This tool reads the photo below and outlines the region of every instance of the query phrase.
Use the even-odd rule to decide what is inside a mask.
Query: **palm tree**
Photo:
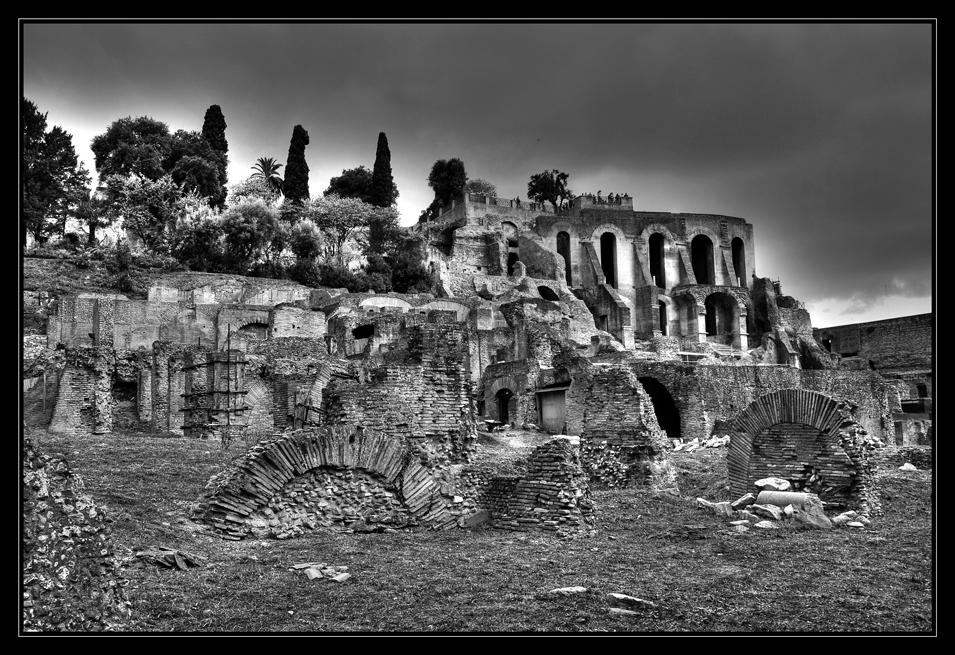
[[[264,180],[269,186],[272,189],[279,193],[282,193],[283,182],[282,178],[278,176],[277,171],[283,165],[278,163],[272,157],[260,157],[252,168],[255,171],[251,177]]]

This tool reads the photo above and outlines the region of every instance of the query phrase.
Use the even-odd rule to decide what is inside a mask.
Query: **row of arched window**
[[[690,246],[691,265],[698,284],[716,285],[714,250],[713,241],[707,235],[699,234],[692,239]],[[652,233],[648,244],[650,273],[654,284],[660,288],[667,288],[670,284],[667,279],[665,262],[666,240],[661,233]],[[601,267],[607,284],[618,289],[617,256],[616,234],[606,231],[600,238],[600,257]],[[557,252],[564,258],[566,283],[572,287],[572,267],[571,238],[568,232],[560,231],[557,235]],[[733,265],[737,274],[736,285],[745,286],[743,277],[745,273],[745,243],[738,237],[731,241]]]

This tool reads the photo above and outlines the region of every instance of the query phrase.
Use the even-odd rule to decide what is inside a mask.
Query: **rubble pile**
[[[789,491],[792,487],[788,481],[777,478],[765,478],[754,483],[759,495],[748,493],[734,501],[712,502],[702,498],[696,498],[698,507],[711,511],[718,516],[731,519],[730,524],[736,532],[747,532],[750,528],[765,529],[777,529],[785,525],[801,528],[830,529],[834,526],[863,527],[870,523],[868,518],[853,511],[846,511],[831,519],[825,514],[823,502],[815,494]]]
[[[131,612],[125,589],[126,583],[114,553],[105,508],[99,507],[85,494],[82,479],[73,473],[65,461],[39,453],[29,437],[23,446],[23,628],[27,631],[44,631],[94,632],[119,630],[130,617]]]

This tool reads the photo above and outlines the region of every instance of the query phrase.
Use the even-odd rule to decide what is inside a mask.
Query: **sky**
[[[301,124],[311,137],[306,150],[311,196],[321,195],[333,177],[360,165],[373,168],[379,131],[387,135],[402,224],[411,225],[434,196],[426,181],[434,161],[458,157],[469,175],[495,184],[500,198],[526,197],[530,175],[554,168],[567,173],[574,193],[629,193],[637,210],[720,214],[744,218],[754,226],[756,275],[780,280],[783,292],[804,302],[817,328],[932,312],[934,284],[934,32],[930,22],[862,23],[210,23],[22,22],[22,93],[72,136],[79,157],[95,172],[89,142],[119,118],[146,116],[165,122],[171,130],[201,130],[206,109],[218,103],[226,119],[230,185],[249,176],[258,157],[272,157],[285,166],[293,126]]]

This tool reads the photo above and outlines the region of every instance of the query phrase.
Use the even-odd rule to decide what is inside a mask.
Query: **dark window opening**
[[[822,340],[822,344],[828,352],[832,353],[832,339],[830,338],[826,338]]]
[[[650,272],[653,283],[660,288],[666,288],[665,271],[664,263],[665,259],[665,240],[662,234],[655,233],[650,236],[649,243],[649,256]]]
[[[665,336],[667,335],[667,326],[668,322],[666,305],[663,301],[658,301],[659,317],[659,328],[662,335]]]
[[[650,397],[660,428],[666,432],[668,439],[681,439],[680,415],[672,396],[665,386],[656,379],[651,377],[642,377],[638,379]]]
[[[715,336],[717,332],[716,309],[713,303],[707,299],[705,306],[706,311],[705,320],[705,329],[707,336]]]
[[[566,232],[562,231],[557,234],[557,252],[564,258],[565,266],[565,278],[567,286],[572,286],[572,272],[570,234]]]
[[[746,280],[745,271],[745,247],[741,238],[733,238],[732,245],[732,256],[733,264],[737,278],[736,283],[740,286],[746,286],[743,281]]]
[[[555,302],[559,301],[559,295],[550,288],[542,285],[538,287],[538,291],[541,297],[546,300]]]
[[[508,245],[509,249],[514,249],[518,248],[518,241],[515,239],[508,239]]]
[[[903,425],[901,421],[894,422],[895,434],[895,441],[897,446],[902,446],[904,442],[904,436]]]
[[[507,348],[497,349],[495,356],[496,360],[498,363],[507,361]]]
[[[614,288],[618,288],[616,270],[617,272],[616,259],[616,236],[612,233],[608,232],[601,235],[600,242],[600,258],[602,271],[606,279],[606,283]]]
[[[375,326],[372,324],[367,324],[363,325],[356,326],[352,331],[352,336],[356,339],[363,339],[368,338],[374,336],[375,332]]]
[[[603,331],[608,331],[608,315],[600,315],[598,318],[598,323],[597,328]]]
[[[711,240],[705,235],[698,235],[691,241],[691,258],[693,271],[698,284],[710,285],[715,284],[715,280],[713,272],[713,245]]]
[[[927,385],[923,384],[917,384],[916,386],[917,390],[917,394],[919,398],[924,398],[928,397],[927,389]]]

